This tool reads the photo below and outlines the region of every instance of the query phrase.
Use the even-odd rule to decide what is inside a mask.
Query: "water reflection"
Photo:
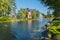
[[[11,34],[10,27],[11,29],[10,24],[11,23],[0,23],[0,40],[11,40],[12,36],[14,38],[13,36],[15,35]],[[4,25],[9,25],[7,27]]]
[[[31,30],[32,26],[32,20],[28,20],[28,30]]]
[[[39,24],[40,25],[39,21],[33,20],[35,21],[30,20],[26,21],[22,21],[18,22],[6,23],[0,23],[0,40],[36,40],[32,38],[30,38],[33,34],[32,35],[33,30],[41,29],[40,28]],[[34,34],[35,34],[35,33],[34,32]],[[39,32],[39,34],[40,34],[40,33]]]

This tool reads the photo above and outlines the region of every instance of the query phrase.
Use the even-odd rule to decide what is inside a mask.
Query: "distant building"
[[[31,12],[32,10],[28,8],[26,10],[26,17],[28,18],[32,18],[32,13]]]

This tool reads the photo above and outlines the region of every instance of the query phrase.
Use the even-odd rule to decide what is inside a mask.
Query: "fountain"
[[[39,30],[43,25],[42,23],[43,19],[43,15],[41,14],[40,13],[38,21],[39,23]]]
[[[39,16],[38,23],[38,27],[35,31],[34,29],[34,32],[40,32],[42,30],[43,22],[42,24],[43,19],[43,15],[41,13]]]

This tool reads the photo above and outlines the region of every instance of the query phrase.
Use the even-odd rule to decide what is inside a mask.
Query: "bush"
[[[53,26],[59,26],[60,24],[60,20],[53,20],[52,22]]]
[[[2,16],[1,18],[0,16],[0,21],[6,21],[10,18],[7,16]]]
[[[58,38],[60,37],[56,35],[60,35],[60,19],[54,19],[51,24],[50,28],[49,32],[50,30],[53,40],[57,39],[56,40],[60,39]]]
[[[55,27],[57,26],[51,26],[50,28],[50,32],[57,35],[59,34],[60,36],[60,26]]]

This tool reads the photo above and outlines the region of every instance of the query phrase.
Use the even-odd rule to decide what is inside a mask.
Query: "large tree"
[[[52,35],[53,40],[57,40],[59,37],[56,36],[59,35],[60,37],[60,27],[59,29],[60,25],[60,0],[40,0],[42,3],[49,7],[49,9],[53,9],[54,10],[53,14],[55,18],[53,20],[51,24],[50,31]],[[57,19],[56,20],[56,18],[57,18]]]
[[[0,13],[1,15],[0,16],[6,14],[7,11],[8,13],[8,0],[0,0]]]
[[[32,9],[32,19],[35,19],[39,17],[39,13],[40,13],[38,10],[34,9]]]
[[[18,12],[17,14],[17,18],[22,19],[24,19],[26,16],[26,9],[22,8],[24,9],[21,8]]]
[[[16,10],[15,12],[16,8],[16,5],[15,0],[0,0],[0,17],[2,15],[6,15],[10,13],[11,13],[12,10],[15,14]]]
[[[39,0],[44,4],[46,4],[44,5],[50,7],[47,9],[53,9],[54,10],[53,15],[56,17],[60,17],[60,7],[59,3],[60,5],[60,0]]]
[[[8,0],[9,4],[9,6],[8,4],[11,15],[14,14],[15,16],[16,12],[16,5],[15,0]]]

